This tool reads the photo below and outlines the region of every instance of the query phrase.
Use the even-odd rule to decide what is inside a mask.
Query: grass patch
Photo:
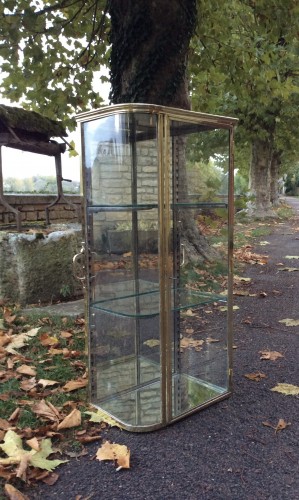
[[[3,375],[1,387],[0,414],[2,418],[9,419],[16,409],[20,409],[19,415],[14,425],[21,429],[28,427],[35,429],[44,423],[31,409],[33,402],[44,399],[59,409],[66,403],[70,401],[81,402],[86,405],[87,396],[85,388],[69,393],[61,389],[68,381],[78,379],[84,374],[86,362],[85,355],[85,335],[81,324],[77,324],[73,318],[63,318],[59,316],[47,316],[36,313],[25,315],[18,312],[14,322],[7,324],[7,328],[12,329],[14,335],[39,327],[37,335],[25,346],[17,349],[18,355],[8,355],[3,357],[0,362],[0,370]],[[35,368],[36,372],[35,377],[20,374],[16,371],[22,364]],[[22,383],[27,381],[34,377],[37,383],[31,390],[27,390],[22,387]],[[52,380],[59,384],[44,387],[38,384],[39,379]],[[53,354],[52,349],[58,350],[59,354]],[[10,360],[9,369],[6,363]],[[16,313],[12,310],[11,317]]]

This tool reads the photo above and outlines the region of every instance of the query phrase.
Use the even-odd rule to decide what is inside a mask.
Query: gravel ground
[[[235,312],[234,392],[232,397],[162,430],[145,434],[135,434],[113,428],[103,433],[103,438],[128,446],[131,451],[131,469],[116,471],[112,462],[103,463],[92,459],[100,443],[89,445],[87,455],[77,460],[72,460],[58,469],[61,478],[52,486],[41,485],[23,490],[31,499],[85,500],[89,499],[118,500],[135,499],[156,500],[160,499],[183,500],[265,500],[299,500],[299,431],[298,418],[299,397],[280,394],[269,390],[279,383],[299,384],[299,326],[288,327],[278,321],[285,318],[299,319],[299,273],[279,270],[283,267],[299,267],[299,259],[285,259],[287,255],[294,256],[299,255],[299,200],[288,200],[297,211],[297,215],[287,222],[274,225],[272,234],[259,239],[269,242],[267,246],[256,245],[254,252],[269,255],[268,265],[247,265],[244,276],[252,278],[247,290],[256,296],[235,297],[235,303],[241,308]],[[278,351],[285,356],[274,361],[261,360],[259,351]],[[276,434],[273,428],[264,426],[263,422],[267,421],[276,426],[279,419],[284,419],[290,426]],[[267,376],[258,382],[249,380],[243,375],[260,371]]]

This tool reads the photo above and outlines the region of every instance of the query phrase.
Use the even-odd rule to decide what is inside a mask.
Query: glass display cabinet
[[[86,248],[90,390],[91,403],[119,421],[126,430],[149,431],[164,426],[226,397],[231,393],[232,307],[233,157],[233,131],[237,119],[145,104],[126,104],[111,106],[80,114],[77,118],[81,125],[82,141],[82,171],[85,206]]]

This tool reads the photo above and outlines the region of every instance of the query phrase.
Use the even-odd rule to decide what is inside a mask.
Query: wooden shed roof
[[[63,126],[61,122],[55,121],[43,116],[35,111],[30,111],[15,107],[0,104],[0,121],[3,125],[12,129],[25,131],[33,134],[35,133],[43,135],[49,139],[52,137],[66,137],[67,135],[65,127]]]

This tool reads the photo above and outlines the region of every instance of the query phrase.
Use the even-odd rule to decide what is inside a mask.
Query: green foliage
[[[275,150],[284,152],[283,162],[290,162],[299,149],[298,134],[298,114],[299,78],[298,63],[299,43],[298,39],[299,21],[299,6],[297,1],[273,0],[262,0],[245,2],[238,0],[210,0],[198,2],[200,15],[198,23],[198,36],[193,39],[190,70],[193,108],[202,111],[238,116],[240,120],[236,136],[238,162],[243,173],[250,160],[249,153],[245,163],[239,161],[244,147],[257,138],[270,141]]]
[[[108,56],[107,29],[109,20],[106,14],[106,2],[102,0],[46,0],[42,2],[22,0],[2,0],[0,7],[0,51],[3,80],[1,94],[12,101],[20,102],[31,109],[39,111],[50,118],[61,118],[70,129],[74,127],[73,114],[90,107],[99,107],[102,98],[93,90],[92,85],[95,71],[99,70],[100,66],[107,65]]]
[[[24,178],[8,177],[4,179],[4,192],[9,193],[57,193],[57,181],[55,176],[33,176],[28,178]],[[76,181],[68,182],[62,181],[63,193],[67,193],[78,194],[80,191],[80,183]]]

